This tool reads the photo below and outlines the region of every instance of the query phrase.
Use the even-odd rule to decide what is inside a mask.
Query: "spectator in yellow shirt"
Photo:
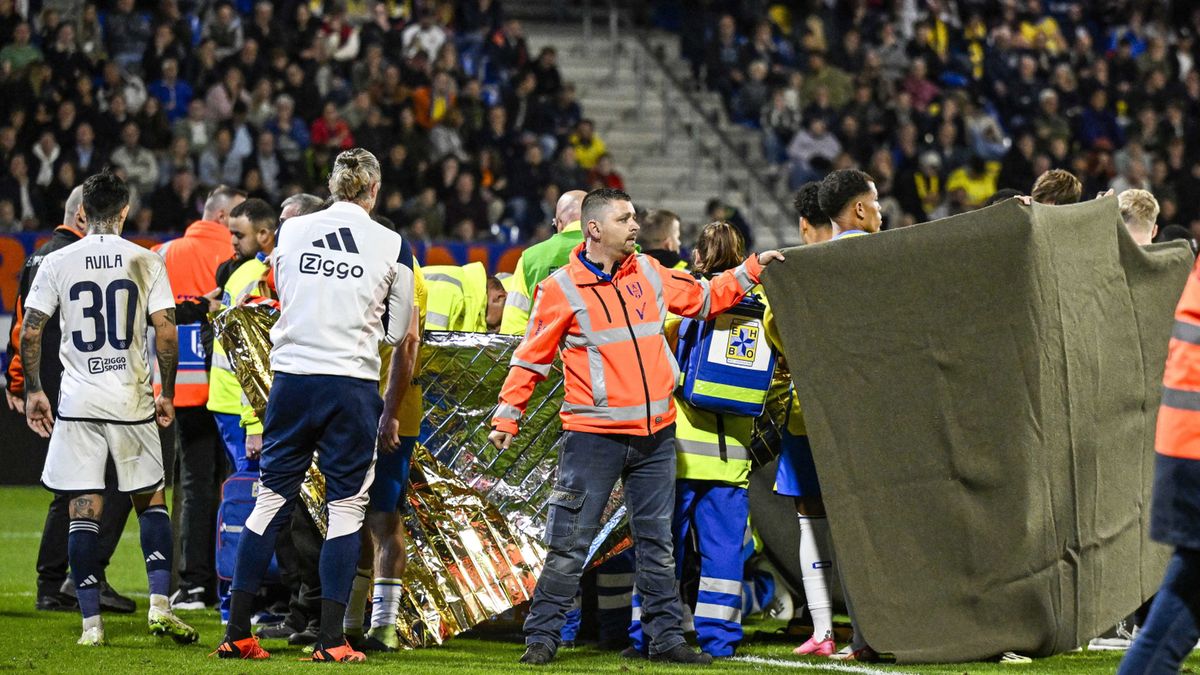
[[[967,165],[952,172],[947,180],[946,189],[950,196],[951,202],[961,210],[973,210],[981,207],[997,191],[997,171],[980,157],[973,157]]]
[[[576,131],[569,139],[571,144],[575,149],[578,165],[587,171],[593,169],[601,156],[607,153],[605,144],[601,138],[595,134],[594,122],[590,119],[582,119],[576,127]]]

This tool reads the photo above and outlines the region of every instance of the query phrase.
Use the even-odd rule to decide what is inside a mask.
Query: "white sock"
[[[363,620],[371,579],[371,568],[359,568],[354,578],[344,620],[344,632],[359,635],[363,634]]]
[[[830,544],[829,529],[826,517],[798,515],[800,530],[799,558],[801,569],[801,577],[807,604],[814,626],[813,638],[822,641],[832,638],[832,601],[830,587],[830,575],[832,571],[832,548]]]
[[[99,614],[89,617],[84,617],[82,620],[83,631],[85,632],[95,627],[103,628],[102,616]]]
[[[374,582],[373,599],[373,608],[371,622],[372,628],[396,625],[402,589],[400,578],[376,578]]]
[[[160,594],[150,594],[150,608],[160,610],[164,612],[170,612],[170,606],[168,597]]]

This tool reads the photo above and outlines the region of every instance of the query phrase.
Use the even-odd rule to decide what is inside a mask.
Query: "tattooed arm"
[[[53,426],[53,416],[48,398],[44,392],[40,378],[40,371],[42,356],[42,342],[44,327],[50,317],[37,309],[27,307],[21,327],[20,350],[25,373],[26,411],[27,423],[31,429],[43,437],[49,437]]]
[[[158,424],[164,428],[170,425],[174,418],[173,400],[175,391],[176,372],[178,363],[178,341],[176,327],[175,308],[170,308],[155,312],[150,316],[155,332],[155,344],[162,385],[161,393],[155,403]]]

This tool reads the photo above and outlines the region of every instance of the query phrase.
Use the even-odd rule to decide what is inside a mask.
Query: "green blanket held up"
[[[873,647],[906,663],[981,660],[1008,650],[1041,657],[1070,650],[1113,626],[1157,590],[1169,552],[1146,537],[1153,458],[1154,425],[1173,312],[1193,259],[1181,242],[1140,248],[1128,237],[1112,197],[1069,206],[1025,206],[1015,201],[916,227],[788,250],[786,262],[769,267],[764,279],[805,414],[832,528],[839,567],[865,637]]]

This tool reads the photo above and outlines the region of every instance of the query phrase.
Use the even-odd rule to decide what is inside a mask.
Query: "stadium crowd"
[[[379,208],[413,240],[500,238],[507,241],[546,237],[559,193],[598,185],[621,187],[621,179],[591,121],[583,118],[572,83],[562,80],[553,46],[531,54],[520,21],[507,18],[499,0],[463,0],[459,2],[191,2],[184,0],[49,3],[29,17],[19,12],[27,4],[2,0],[0,14],[0,231],[51,228],[74,185],[110,163],[134,190],[131,231],[174,234],[199,217],[206,194],[218,184],[235,185],[272,202],[306,190],[323,196],[333,158],[340,150],[362,146],[380,158],[386,177]]]
[[[1034,179],[1052,167],[1069,171],[1080,177],[1086,194],[1133,188],[1152,190],[1162,206],[1161,224],[1178,224],[1200,231],[1200,206],[1185,197],[1200,188],[1200,148],[1196,143],[1196,120],[1200,118],[1200,71],[1196,70],[1200,8],[1186,0],[1094,3],[1071,0],[930,0],[919,2],[749,3],[714,0],[679,12],[679,3],[657,2],[659,23],[680,29],[682,49],[699,81],[721,94],[732,121],[763,131],[764,152],[794,187],[836,169],[859,167],[876,178],[887,227],[916,223],[980,207],[999,189],[1028,190]]]

